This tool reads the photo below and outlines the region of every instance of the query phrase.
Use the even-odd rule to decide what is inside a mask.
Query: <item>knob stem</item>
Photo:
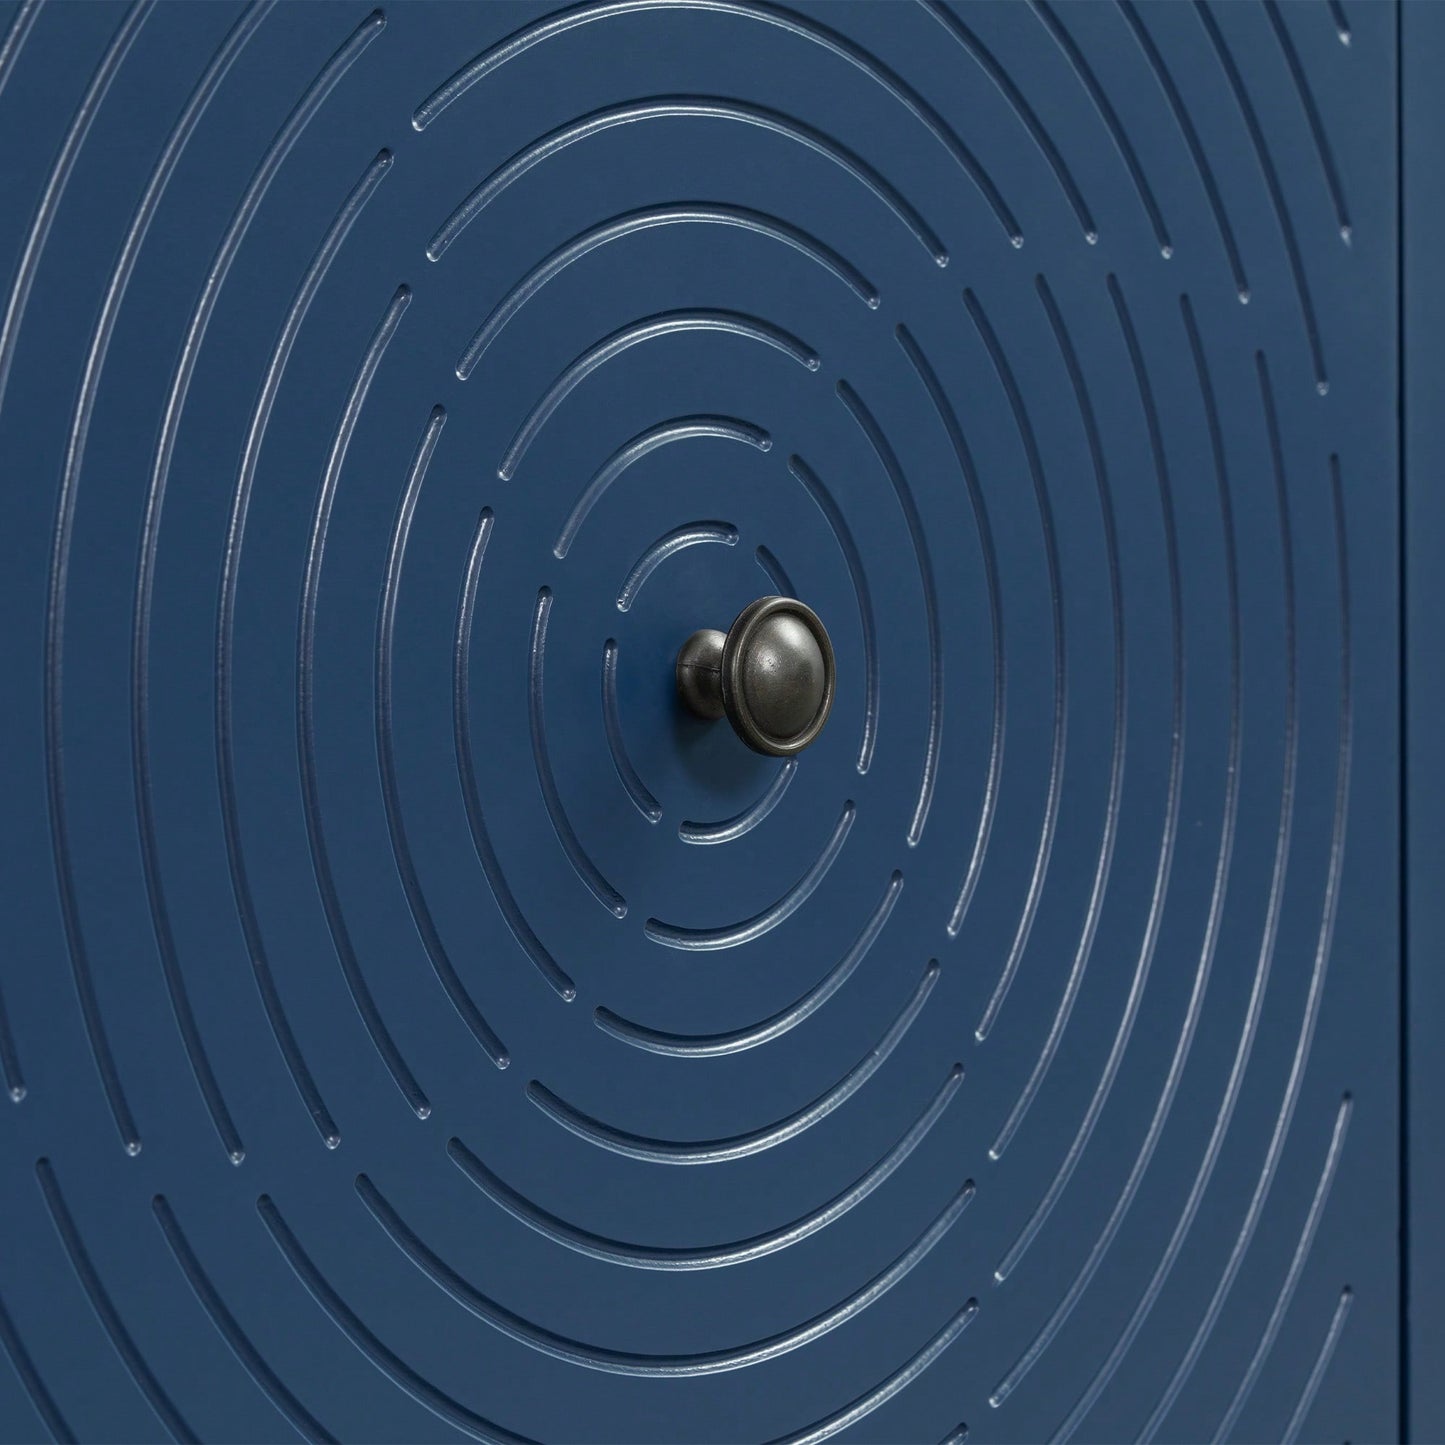
[[[725,710],[722,691],[721,673],[725,634],[717,629],[701,629],[690,636],[680,649],[676,664],[677,692],[684,703],[695,715],[708,720],[722,718]]]

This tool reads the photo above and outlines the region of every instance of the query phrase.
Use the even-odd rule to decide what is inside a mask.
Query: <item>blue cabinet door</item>
[[[579,5],[11,3],[0,9],[0,1072],[0,1439],[19,1440],[921,1441],[1387,1439],[1401,1431],[1399,21],[1395,8],[1352,0],[1173,5],[592,0]],[[822,736],[797,758],[763,757],[677,702],[678,646],[770,593],[806,601],[833,638],[837,698]]]

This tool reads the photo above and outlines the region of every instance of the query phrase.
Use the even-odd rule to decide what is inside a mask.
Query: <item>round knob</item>
[[[772,595],[756,600],[743,609],[725,635],[716,629],[701,629],[686,640],[678,655],[676,667],[678,695],[694,714],[711,720],[726,715],[740,738],[755,751],[774,756],[792,756],[815,741],[831,710],[835,687],[835,659],[830,639],[818,616],[801,601]]]

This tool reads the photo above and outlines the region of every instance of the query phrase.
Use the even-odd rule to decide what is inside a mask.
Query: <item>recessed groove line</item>
[[[913,1383],[944,1352],[972,1321],[979,1309],[976,1299],[970,1298],[937,1334],[901,1368],[873,1389],[860,1396],[841,1410],[802,1430],[775,1440],[771,1445],[818,1445],[861,1420]],[[959,1438],[955,1431],[950,1440]],[[964,1426],[963,1439],[968,1434]]]
[[[1126,166],[1163,257],[1169,259],[1174,249],[1163,215],[1127,132],[1106,93],[1074,38],[1063,24],[1050,0],[1030,0],[1033,10],[1065,56],[1088,94]]]
[[[1015,247],[1023,245],[1023,235],[1004,198],[975,155],[941,115],[919,92],[872,54],[834,29],[780,6],[736,0],[613,0],[609,3],[575,5],[520,28],[458,70],[417,107],[412,118],[413,128],[420,132],[485,76],[536,45],[579,26],[596,21],[646,11],[673,9],[699,11],[743,18],[773,26],[821,47],[861,71],[893,97],[931,133],[973,183]]]
[[[925,8],[940,24],[974,59],[1014,112],[1053,172],[1067,202],[1075,214],[1088,244],[1097,244],[1098,230],[1089,207],[1064,158],[1027,99],[1008,73],[974,31],[940,0],[921,0]]]
[[[850,800],[845,803],[833,832],[815,861],[801,877],[772,904],[754,915],[739,922],[712,928],[698,928],[672,924],[656,918],[648,918],[644,930],[648,938],[667,947],[690,951],[718,950],[753,941],[780,925],[809,898],[835,862],[846,840],[856,815],[855,804]]]
[[[107,1099],[128,1152],[139,1152],[140,1138],[123,1091],[99,1009],[76,896],[65,793],[63,703],[66,584],[84,454],[99,386],[118,314],[149,228],[173,172],[201,117],[233,63],[269,9],[269,0],[259,0],[240,15],[216,50],[170,130],[130,220],[93,329],[71,421],[57,499],[48,582],[44,667],[45,750],[54,868],[74,980],[85,1027]],[[230,1124],[231,1148],[240,1149]]]
[[[1339,680],[1338,743],[1329,859],[1318,934],[1300,1026],[1286,1084],[1260,1173],[1236,1238],[1205,1313],[1185,1353],[1139,1436],[1142,1441],[1153,1437],[1188,1380],[1213,1331],[1240,1270],[1269,1196],[1294,1117],[1312,1046],[1332,947],[1344,856],[1353,729],[1351,615],[1346,526],[1338,456],[1330,456],[1330,479],[1339,594]],[[1275,403],[1265,356],[1259,352],[1256,362],[1284,528],[1288,528],[1287,482]],[[1286,570],[1293,591],[1293,560]]]
[[[525,304],[569,266],[603,245],[654,228],[675,225],[703,224],[734,228],[775,240],[809,258],[847,287],[870,309],[877,309],[881,301],[875,286],[845,257],[809,233],[777,217],[744,207],[706,202],[685,202],[633,210],[604,222],[570,239],[541,261],[500,300],[475,333],[455,368],[458,379],[466,380],[498,335]]]
[[[409,305],[412,293],[404,284],[395,292],[372,335],[355,376],[338,422],[314,505],[298,616],[295,670],[297,749],[301,775],[303,812],[313,873],[337,959],[355,1006],[383,1062],[403,1096],[419,1118],[429,1117],[430,1104],[390,1033],[370,991],[354,947],[332,871],[324,830],[316,759],[314,702],[316,621],[326,537],[346,455],[380,362]]]
[[[870,409],[846,380],[837,382],[836,393],[863,432],[891,484],[908,528],[921,584],[929,658],[929,696],[928,727],[918,798],[906,836],[907,845],[914,848],[921,841],[936,785],[941,746],[944,709],[944,667],[940,612],[932,563],[925,530],[912,491],[894,449]]]
[[[531,1101],[557,1123],[588,1142],[617,1154],[650,1162],[684,1166],[716,1163],[746,1157],[791,1139],[821,1121],[857,1092],[886,1061],[925,1005],[940,973],[939,962],[931,960],[911,998],[875,1046],[839,1081],[807,1105],[771,1125],[732,1137],[693,1141],[653,1138],[625,1132],[579,1111],[534,1079],[526,1090]]]
[[[486,1019],[459,976],[437,928],[418,875],[407,834],[396,767],[393,720],[394,635],[400,585],[411,528],[428,468],[446,422],[446,408],[434,406],[421,433],[393,524],[376,625],[374,721],[378,769],[393,858],[413,921],[433,969],[454,1009],[490,1061],[500,1070],[511,1062],[506,1047]]]
[[[468,1409],[415,1371],[383,1343],[341,1297],[308,1256],[270,1198],[263,1194],[257,1201],[257,1210],[270,1235],[301,1284],[342,1334],[390,1381],[427,1410],[484,1445],[535,1445],[527,1438],[513,1433]]]
[[[535,768],[545,807],[562,850],[579,878],[601,905],[618,920],[625,918],[628,906],[622,896],[607,880],[584,848],[567,815],[553,772],[546,735],[544,700],[544,681],[546,638],[553,600],[551,588],[543,587],[539,592],[534,614],[529,657],[529,724]]]
[[[119,1075],[97,995],[77,897],[65,788],[63,702],[65,621],[70,553],[85,442],[111,334],[137,257],[163,191],[205,105],[241,43],[264,12],[252,8],[238,19],[201,77],[169,135],[130,221],[92,334],[72,419],[56,504],[47,581],[46,622],[43,660],[47,805],[53,868],[68,955],[82,1021],[105,1098],[126,1151],[134,1156],[141,1148],[140,1134]],[[150,0],[136,0],[123,18],[76,111],[48,179],[23,250],[0,331],[0,406],[6,389],[11,362],[37,267],[74,165],[95,116],[150,7]],[[22,10],[7,37],[8,60],[13,64],[21,39]],[[12,1095],[19,1075],[17,1065],[9,1076]]]
[[[57,1445],[75,1445],[76,1437],[55,1402],[53,1397],[38,1372],[5,1306],[3,1297],[0,1297],[0,1343],[38,1416]]]
[[[955,1065],[926,1109],[889,1151],[848,1187],[819,1208],[782,1227],[731,1243],[691,1248],[668,1248],[631,1243],[598,1235],[552,1215],[507,1185],[457,1138],[448,1142],[448,1155],[473,1184],[520,1223],[571,1250],[602,1261],[632,1268],[662,1271],[688,1271],[718,1268],[754,1260],[787,1248],[834,1223],[874,1191],[899,1168],[929,1132],[956,1093],[964,1075],[961,1065]]]
[[[1340,0],[1327,0],[1329,11],[1336,28],[1336,32],[1342,44],[1348,47],[1351,42],[1351,29],[1347,15]]]
[[[630,800],[646,820],[652,824],[660,823],[663,813],[661,805],[647,787],[632,762],[626,749],[617,692],[618,645],[615,639],[608,639],[604,645],[602,676],[602,693],[604,728],[615,771]]]
[[[481,211],[532,168],[572,145],[610,129],[654,119],[696,119],[723,120],[757,127],[788,138],[834,163],[862,184],[902,222],[940,267],[948,265],[948,254],[941,239],[914,206],[873,166],[834,138],[791,116],[761,105],[708,95],[665,95],[630,101],[599,109],[549,132],[497,168],[455,209],[427,246],[427,258],[435,263]]]
[[[1313,137],[1342,240],[1349,244],[1352,237],[1352,225],[1334,155],[1318,107],[1296,48],[1285,23],[1277,0],[1263,0],[1265,12],[1277,39],[1289,70]],[[1347,28],[1341,33],[1348,34]]]
[[[1049,866],[1057,824],[1064,770],[1067,702],[1066,646],[1060,559],[1052,508],[1038,444],[1018,383],[991,323],[972,290],[964,291],[964,303],[985,346],[1007,400],[1019,435],[1033,488],[1048,569],[1053,640],[1053,706],[1050,766],[1043,821],[1023,911],[998,981],[975,1030],[975,1038],[982,1043],[990,1033],[1018,971],[1035,920]]]
[[[459,599],[453,650],[453,725],[454,747],[461,792],[473,846],[489,888],[510,932],[536,969],[565,1002],[576,998],[575,984],[548,953],[515,900],[491,840],[482,805],[472,739],[470,666],[472,630],[479,594],[481,571],[495,519],[490,508],[482,509],[472,540]]]
[[[879,668],[875,621],[870,591],[860,552],[842,511],[818,475],[801,456],[794,454],[788,460],[789,471],[804,488],[823,514],[843,555],[853,586],[858,606],[864,669],[864,713],[857,765],[858,774],[865,775],[870,768],[876,743],[879,709]]]
[[[632,465],[660,447],[682,441],[706,438],[727,440],[746,444],[764,453],[770,451],[773,444],[768,432],[750,423],[725,416],[693,415],[674,419],[658,424],[635,436],[616,451],[591,478],[564,522],[553,548],[554,554],[559,561],[565,559],[587,517],[608,490]]]
[[[731,547],[737,545],[738,529],[729,523],[710,521],[699,521],[677,527],[660,537],[648,547],[628,573],[617,596],[617,609],[624,613],[630,609],[642,587],[658,566],[676,553],[692,546],[709,543]]]
[[[35,1170],[46,1207],[76,1276],[120,1361],[167,1434],[180,1445],[194,1445],[198,1438],[172,1401],[141,1354],[102,1282],[67,1204],[50,1161],[42,1157],[36,1163]]]
[[[1295,1445],[1336,1349],[1353,1301],[1353,1290],[1347,1285],[1342,1290],[1325,1336],[1295,1408],[1281,1436],[1282,1445]]]
[[[768,578],[777,595],[792,597],[796,595],[792,582],[782,564],[772,551],[764,545],[759,545],[755,550],[755,558],[760,568]]]
[[[1161,925],[1178,828],[1184,737],[1184,646],[1178,546],[1171,486],[1155,402],[1131,320],[1114,276],[1108,276],[1108,287],[1130,356],[1158,487],[1169,582],[1171,710],[1170,759],[1158,858],[1143,937],[1119,1025],[1085,1115],[1055,1179],[1059,1185],[1067,1182],[1088,1144],[1111,1091],[1146,987]],[[1036,287],[1070,379],[1094,471],[1109,570],[1114,650],[1113,725],[1108,799],[1098,861],[1079,941],[1060,1001],[1034,1068],[989,1151],[997,1161],[1017,1131],[1057,1053],[1083,981],[1105,899],[1117,836],[1125,761],[1127,670],[1123,596],[1116,519],[1111,486],[1093,407],[1067,326],[1043,276],[1036,277]],[[994,1273],[1001,1282],[1011,1266],[1003,1263]]]
[[[2,407],[19,335],[42,255],[80,152],[110,88],[156,0],[132,0],[99,60],[67,129],[48,177],[23,247],[0,326],[0,407]],[[0,58],[7,66],[0,80],[6,80],[36,14],[21,9],[8,33]]]
[[[335,1439],[305,1408],[274,1372],[238,1323],[201,1265],[165,1197],[157,1194],[152,1201],[152,1208],[165,1239],[200,1304],[247,1374],[303,1439],[315,1445],[336,1445]]]
[[[739,1052],[769,1042],[796,1027],[831,998],[851,976],[873,946],[887,922],[903,888],[903,873],[894,871],[882,897],[851,946],[822,979],[795,1002],[758,1023],[727,1032],[698,1035],[685,1035],[649,1028],[622,1017],[603,1006],[596,1009],[594,1016],[597,1027],[631,1045],[655,1053],[683,1057],[711,1057]]]
[[[1143,937],[1121,1017],[1087,1109],[1045,1195],[995,1270],[995,1280],[1001,1284],[1018,1264],[1057,1203],[1088,1146],[1109,1097],[1137,1017],[1155,954],[1177,834],[1183,758],[1184,654],[1176,524],[1170,482],[1155,405],[1122,296],[1110,276],[1109,285],[1134,368],[1160,494],[1169,576],[1171,628],[1171,730],[1170,763],[1159,855]],[[1096,416],[1073,342],[1053,294],[1041,275],[1035,283],[1075,394],[1096,479],[1108,553],[1116,637],[1115,737],[1121,751],[1124,737],[1124,614],[1114,502]],[[1018,1125],[1016,1116],[1038,1087],[1033,1077],[991,1152],[995,1159]],[[1091,901],[1091,915],[1102,903],[1101,891]],[[1110,794],[1117,812],[1118,793]]]
[[[1292,219],[1285,199],[1281,182],[1252,101],[1237,66],[1214,17],[1200,0],[1195,0],[1195,10],[1215,50],[1231,90],[1236,100],[1261,168],[1283,241],[1305,327],[1306,337],[1316,379],[1316,389],[1322,396],[1329,389],[1319,325]]]
[[[295,1087],[326,1146],[336,1148],[341,1134],[297,1042],[273,975],[245,863],[235,757],[234,718],[234,632],[240,569],[251,500],[265,435],[295,342],[315,297],[357,218],[391,168],[392,154],[384,149],[368,165],[341,205],[302,278],[280,329],[256,400],[236,474],[222,562],[215,636],[215,737],[221,812],[231,887],[257,987],[269,1025]]]
[[[776,808],[797,772],[798,760],[794,757],[786,760],[780,765],[773,779],[758,800],[734,815],[714,824],[685,820],[678,825],[678,836],[682,842],[705,846],[735,841],[760,824]]]
[[[948,437],[963,476],[975,523],[983,564],[990,619],[992,675],[992,697],[989,760],[974,843],[957,900],[947,926],[949,937],[957,937],[972,900],[996,817],[1004,744],[1006,689],[1003,615],[997,556],[989,514],[972,453],[947,392],[923,350],[908,328],[900,324],[896,329],[897,340],[926,390]]]
[[[0,94],[2,96],[21,51],[39,13],[43,0],[21,0],[0,43]]]
[[[1250,300],[1250,289],[1241,254],[1210,164],[1188,109],[1156,44],[1140,17],[1132,0],[1116,0],[1119,9],[1150,67],[1172,113],[1196,169],[1228,262],[1237,298],[1242,302]]]
[[[511,441],[497,469],[500,480],[509,480],[553,413],[581,382],[609,361],[634,346],[669,335],[698,331],[719,333],[751,339],[779,351],[807,369],[816,372],[822,364],[816,352],[796,336],[757,317],[726,310],[676,310],[657,314],[619,329],[581,354],[559,375],[528,414]]]
[[[132,621],[130,692],[133,785],[143,871],[156,943],[167,988],[186,1052],[214,1125],[231,1160],[240,1164],[245,1151],[208,1059],[193,1012],[171,924],[154,811],[150,725],[151,627],[161,528],[173,461],[187,399],[209,326],[232,267],[253,222],[287,156],[336,85],[385,26],[385,16],[373,10],[330,57],[277,130],[250,179],[211,260],[206,279],[192,311],[167,394],[148,483],[139,544]]]
[[[797,1326],[741,1346],[692,1354],[650,1354],[612,1349],[561,1335],[515,1313],[479,1290],[425,1244],[364,1173],[355,1179],[356,1192],[388,1237],[417,1268],[464,1309],[510,1339],[566,1363],[615,1375],[648,1378],[691,1378],[730,1371],[773,1360],[809,1344],[863,1313],[914,1269],[950,1231],[973,1197],[974,1183],[967,1181],[915,1241],[876,1275],[837,1304]]]
[[[1209,908],[1191,990],[1171,1060],[1144,1139],[1108,1217],[1082,1266],[1043,1326],[991,1395],[989,1403],[1000,1406],[1050,1345],[1084,1293],[1120,1229],[1160,1141],[1189,1058],[1210,979],[1226,902],[1239,805],[1239,767],[1242,733],[1241,704],[1241,628],[1234,512],[1222,432],[1211,382],[1188,298],[1181,296],[1181,309],[1197,376],[1218,492],[1225,564],[1229,659],[1229,742],[1225,766],[1219,842]],[[1058,1200],[1068,1179],[1060,1169],[1034,1213],[995,1272],[1007,1277]]]
[[[1341,1100],[1320,1176],[1297,1245],[1274,1306],[1246,1371],[1212,1438],[1217,1445],[1231,1435],[1276,1340],[1285,1315],[1292,1301],[1311,1248],[1334,1181],[1353,1109],[1353,1098],[1347,1093]]]
[[[1257,359],[1267,428],[1271,433],[1271,449],[1280,534],[1285,649],[1283,758],[1281,772],[1280,810],[1265,918],[1253,978],[1236,1049],[1200,1162],[1172,1233],[1156,1268],[1110,1351],[1052,1437],[1051,1445],[1061,1445],[1072,1437],[1117,1370],[1158,1299],[1186,1241],[1215,1168],[1232,1120],[1253,1050],[1276,947],[1293,830],[1298,758],[1298,698],[1297,607],[1294,579],[1293,536],[1288,500],[1261,354]]]

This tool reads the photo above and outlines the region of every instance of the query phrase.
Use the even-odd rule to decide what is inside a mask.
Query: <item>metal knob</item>
[[[679,651],[676,666],[677,689],[682,702],[697,716],[712,720],[725,715],[743,742],[758,753],[786,757],[800,752],[815,740],[828,718],[835,692],[835,657],[826,629],[812,609],[795,599],[767,595],[744,607],[726,634],[713,628],[693,632]]]

